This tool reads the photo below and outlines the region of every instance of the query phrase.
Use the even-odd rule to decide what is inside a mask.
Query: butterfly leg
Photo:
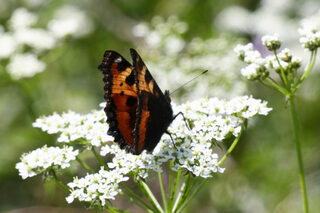
[[[171,133],[167,131],[165,133],[169,135],[172,141],[174,147],[177,151],[177,148],[172,137]]]
[[[178,113],[174,116],[172,121],[179,115],[181,115],[182,116],[186,126],[188,129],[189,130],[191,130],[184,115],[182,112],[180,112]]]

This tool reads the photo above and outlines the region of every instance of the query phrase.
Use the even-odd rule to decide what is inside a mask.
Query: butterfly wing
[[[104,97],[107,104],[105,110],[107,117],[107,122],[109,126],[108,134],[114,136],[115,141],[119,143],[121,148],[133,152],[135,145],[133,131],[135,126],[136,112],[138,105],[136,82],[136,76],[135,71],[130,63],[115,51],[106,51],[102,62],[98,68],[103,72],[104,76],[103,80],[105,84],[104,89],[105,89],[105,93]]]
[[[168,91],[164,95],[138,53],[134,49],[130,49],[131,56],[133,61],[133,68],[137,71],[138,79],[138,105],[139,105],[137,113],[136,124],[135,129],[135,133],[138,133],[137,144],[139,154],[144,149],[152,151],[158,143],[161,138],[163,134],[167,129],[173,119],[173,114]]]
[[[106,51],[102,62],[99,68],[104,73],[105,91],[105,99],[107,103],[105,110],[107,117],[107,122],[109,126],[108,134],[112,135],[122,148],[135,154],[140,154],[143,150],[152,151],[155,147],[163,134],[171,123],[173,118],[173,114],[168,93],[163,94],[139,55],[134,49],[130,50],[133,62],[133,66],[115,51]]]

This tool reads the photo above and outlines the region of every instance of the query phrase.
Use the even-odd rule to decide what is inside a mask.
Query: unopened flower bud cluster
[[[301,59],[297,57],[293,56],[289,49],[284,49],[275,55],[268,56],[264,58],[261,55],[257,50],[253,50],[253,43],[249,43],[245,45],[237,45],[234,50],[240,59],[246,63],[247,63],[247,66],[241,69],[241,74],[246,78],[250,80],[256,80],[258,79],[263,80],[268,77],[271,71],[274,71],[278,73],[282,71],[286,74],[292,73],[297,71],[297,70],[301,65]],[[262,37],[262,42],[268,50],[275,52],[280,48],[281,44],[277,35],[268,35]]]

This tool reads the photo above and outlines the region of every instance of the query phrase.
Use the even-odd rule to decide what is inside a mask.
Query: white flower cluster
[[[219,97],[233,97],[244,94],[246,90],[246,82],[240,80],[238,71],[240,67],[239,61],[234,58],[232,50],[232,46],[236,41],[228,35],[223,35],[213,39],[208,39],[194,38],[190,41],[185,40],[184,36],[187,31],[188,27],[187,23],[179,21],[179,18],[173,16],[166,19],[155,17],[152,19],[150,24],[144,23],[140,23],[133,28],[133,34],[138,37],[142,37],[145,45],[138,44],[141,48],[141,54],[149,69],[162,87],[167,88],[173,88],[189,80],[195,76],[197,71],[209,70],[205,78],[201,79],[201,84],[194,84],[188,86],[193,87],[192,92],[182,98],[189,100],[198,96],[206,96],[209,94]],[[165,70],[167,78],[156,78],[162,75]]]
[[[40,72],[44,71],[46,67],[45,63],[39,60],[39,56],[43,55],[47,51],[54,48],[61,40],[64,36],[69,35],[73,36],[76,38],[83,36],[92,31],[92,24],[82,11],[72,6],[65,6],[56,12],[55,19],[51,20],[48,25],[48,29],[42,28],[34,28],[40,18],[35,13],[31,12],[25,8],[16,8],[7,22],[8,31],[2,30],[0,25],[0,62],[4,59],[9,59],[9,62],[6,68],[9,74],[16,80],[26,77],[31,77]],[[59,29],[54,26],[59,25]]]
[[[258,79],[263,73],[266,77],[268,73],[266,67],[266,60],[262,58],[261,54],[256,50],[253,50],[253,44],[251,43],[246,44],[248,45],[244,45],[238,44],[234,49],[234,50],[240,59],[241,60],[247,63],[249,65],[246,67],[241,69],[241,74],[246,78],[250,80],[253,80]]]
[[[37,73],[41,72],[45,69],[46,65],[44,62],[38,60],[37,56],[35,54],[27,53],[25,54],[17,54],[12,56],[10,61],[8,65],[7,66],[7,71],[11,74],[12,78],[17,80],[24,77],[31,77]]]
[[[279,39],[279,35],[277,34],[273,34],[275,35],[266,35],[262,37],[262,42],[263,44],[268,50],[273,51],[279,49],[281,45],[281,43]]]
[[[253,50],[253,45],[254,44],[250,43],[246,45],[240,45],[242,44],[237,45],[234,49],[235,52],[241,60],[248,64],[247,66],[241,69],[241,74],[246,78],[250,80],[255,80],[260,78],[264,79],[264,78],[268,77],[270,70],[273,69],[279,73],[281,68],[286,73],[295,72],[301,65],[301,59],[297,57],[293,56],[289,49],[285,48],[278,54],[279,62],[274,55],[263,58],[257,50]],[[263,37],[263,43],[266,45],[270,45],[270,48],[275,48],[278,44],[278,39],[272,36]]]
[[[114,154],[112,162],[108,164],[108,168],[115,168],[123,174],[133,172],[143,178],[146,178],[150,169],[158,172],[162,172],[161,165],[169,160],[174,160],[174,169],[185,168],[194,174],[205,178],[210,177],[216,172],[223,172],[223,169],[218,166],[218,156],[214,152],[212,148],[212,142],[217,141],[221,141],[232,135],[237,136],[241,130],[244,120],[252,117],[258,114],[266,116],[271,109],[266,106],[266,102],[248,97],[244,96],[227,101],[216,98],[198,100],[193,102],[178,106],[172,105],[175,113],[182,112],[191,126],[191,131],[187,128],[182,117],[177,117],[175,121],[170,125],[169,130],[172,134],[175,146],[168,135],[164,135],[152,154],[144,152],[139,155],[133,155],[122,150],[116,145],[106,145],[101,148],[101,155]]]
[[[184,22],[180,22],[176,16],[169,17],[166,22],[163,18],[157,16],[152,19],[152,29],[145,23],[141,23],[135,26],[132,30],[134,35],[138,37],[144,37],[148,47],[156,49],[158,48],[162,48],[170,55],[175,54],[179,52],[183,49],[185,45],[185,41],[180,36],[185,33],[188,29],[188,25]]]
[[[103,110],[97,111],[95,110],[90,113],[86,115],[81,115],[77,113],[70,111],[61,115],[55,113],[49,116],[39,118],[33,123],[33,127],[37,127],[41,129],[49,134],[54,134],[59,133],[58,142],[63,142],[68,143],[75,140],[84,139],[86,144],[92,146],[99,146],[103,143],[110,141],[114,141],[112,137],[107,135],[108,126],[104,119],[106,119],[105,114]]]
[[[267,107],[267,103],[247,96],[241,96],[228,101],[215,98],[203,99],[187,103],[179,106],[173,105],[173,109],[175,113],[182,112],[191,129],[187,128],[182,116],[178,116],[173,123],[169,127],[174,143],[168,135],[164,135],[152,153],[148,153],[144,151],[139,155],[134,155],[119,148],[118,144],[114,143],[105,143],[108,141],[113,141],[113,137],[107,136],[108,125],[105,122],[106,117],[102,109],[99,111],[94,111],[86,115],[82,115],[72,112],[65,113],[61,115],[55,114],[37,119],[33,125],[50,134],[56,133],[60,134],[58,141],[70,142],[73,141],[81,143],[82,139],[90,141],[87,145],[101,146],[100,156],[113,155],[112,161],[106,164],[109,168],[108,172],[102,169],[96,174],[89,174],[81,179],[75,178],[75,180],[67,185],[72,189],[70,196],[66,199],[69,203],[76,199],[83,201],[88,201],[99,200],[104,206],[106,199],[113,199],[120,192],[119,183],[128,180],[128,174],[133,174],[142,178],[147,178],[150,171],[162,172],[162,164],[172,159],[174,171],[184,168],[196,175],[205,178],[211,177],[215,173],[225,171],[218,164],[218,156],[214,151],[213,147],[215,142],[224,140],[232,135],[238,136],[243,127],[243,123],[248,119],[258,115],[267,115],[271,109]],[[95,138],[90,138],[93,134]],[[105,107],[102,103],[101,107]]]
[[[33,151],[29,153],[26,153],[21,156],[21,162],[17,163],[15,168],[19,170],[19,175],[24,179],[34,176],[43,172],[50,167],[57,166],[63,169],[70,166],[70,161],[75,159],[79,152],[78,150],[73,150],[73,147],[65,146],[63,148],[55,147],[50,147],[44,146]]]
[[[295,7],[295,0],[261,0],[258,6],[255,10],[250,10],[244,7],[233,5],[222,10],[215,19],[215,25],[222,29],[239,33],[252,35],[250,37],[259,39],[264,35],[278,32],[281,38],[285,41],[287,45],[295,45],[298,36],[296,32],[298,27],[297,19],[289,15],[294,11],[295,13],[301,15],[311,10],[306,8],[311,6],[310,1],[304,1],[300,2],[299,7]],[[319,8],[320,4],[319,2],[313,1],[313,8]]]
[[[119,187],[119,183],[128,180],[129,178],[124,176],[116,170],[105,171],[103,167],[101,167],[100,172],[93,174],[89,174],[82,178],[74,178],[73,182],[68,183],[68,185],[71,189],[71,193],[66,199],[68,203],[72,203],[76,198],[80,201],[90,202],[95,201],[100,201],[102,207],[105,205],[107,200],[115,199],[115,197],[121,190]]]
[[[58,38],[60,38],[71,35],[72,36],[76,38],[79,38],[85,36],[93,31],[93,24],[92,22],[83,11],[75,7],[70,5],[66,5],[56,11],[54,15],[54,19],[49,22],[48,25],[49,30]]]
[[[320,9],[316,14],[312,16],[301,21],[301,28],[298,30],[301,37],[300,38],[300,42],[304,48],[308,49],[311,51],[312,51],[320,47]]]

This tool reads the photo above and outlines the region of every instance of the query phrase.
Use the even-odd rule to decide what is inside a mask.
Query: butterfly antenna
[[[190,80],[180,86],[170,93],[171,96],[174,92],[175,92],[183,87],[197,78],[204,74],[208,72],[208,70],[206,70],[204,71]]]

